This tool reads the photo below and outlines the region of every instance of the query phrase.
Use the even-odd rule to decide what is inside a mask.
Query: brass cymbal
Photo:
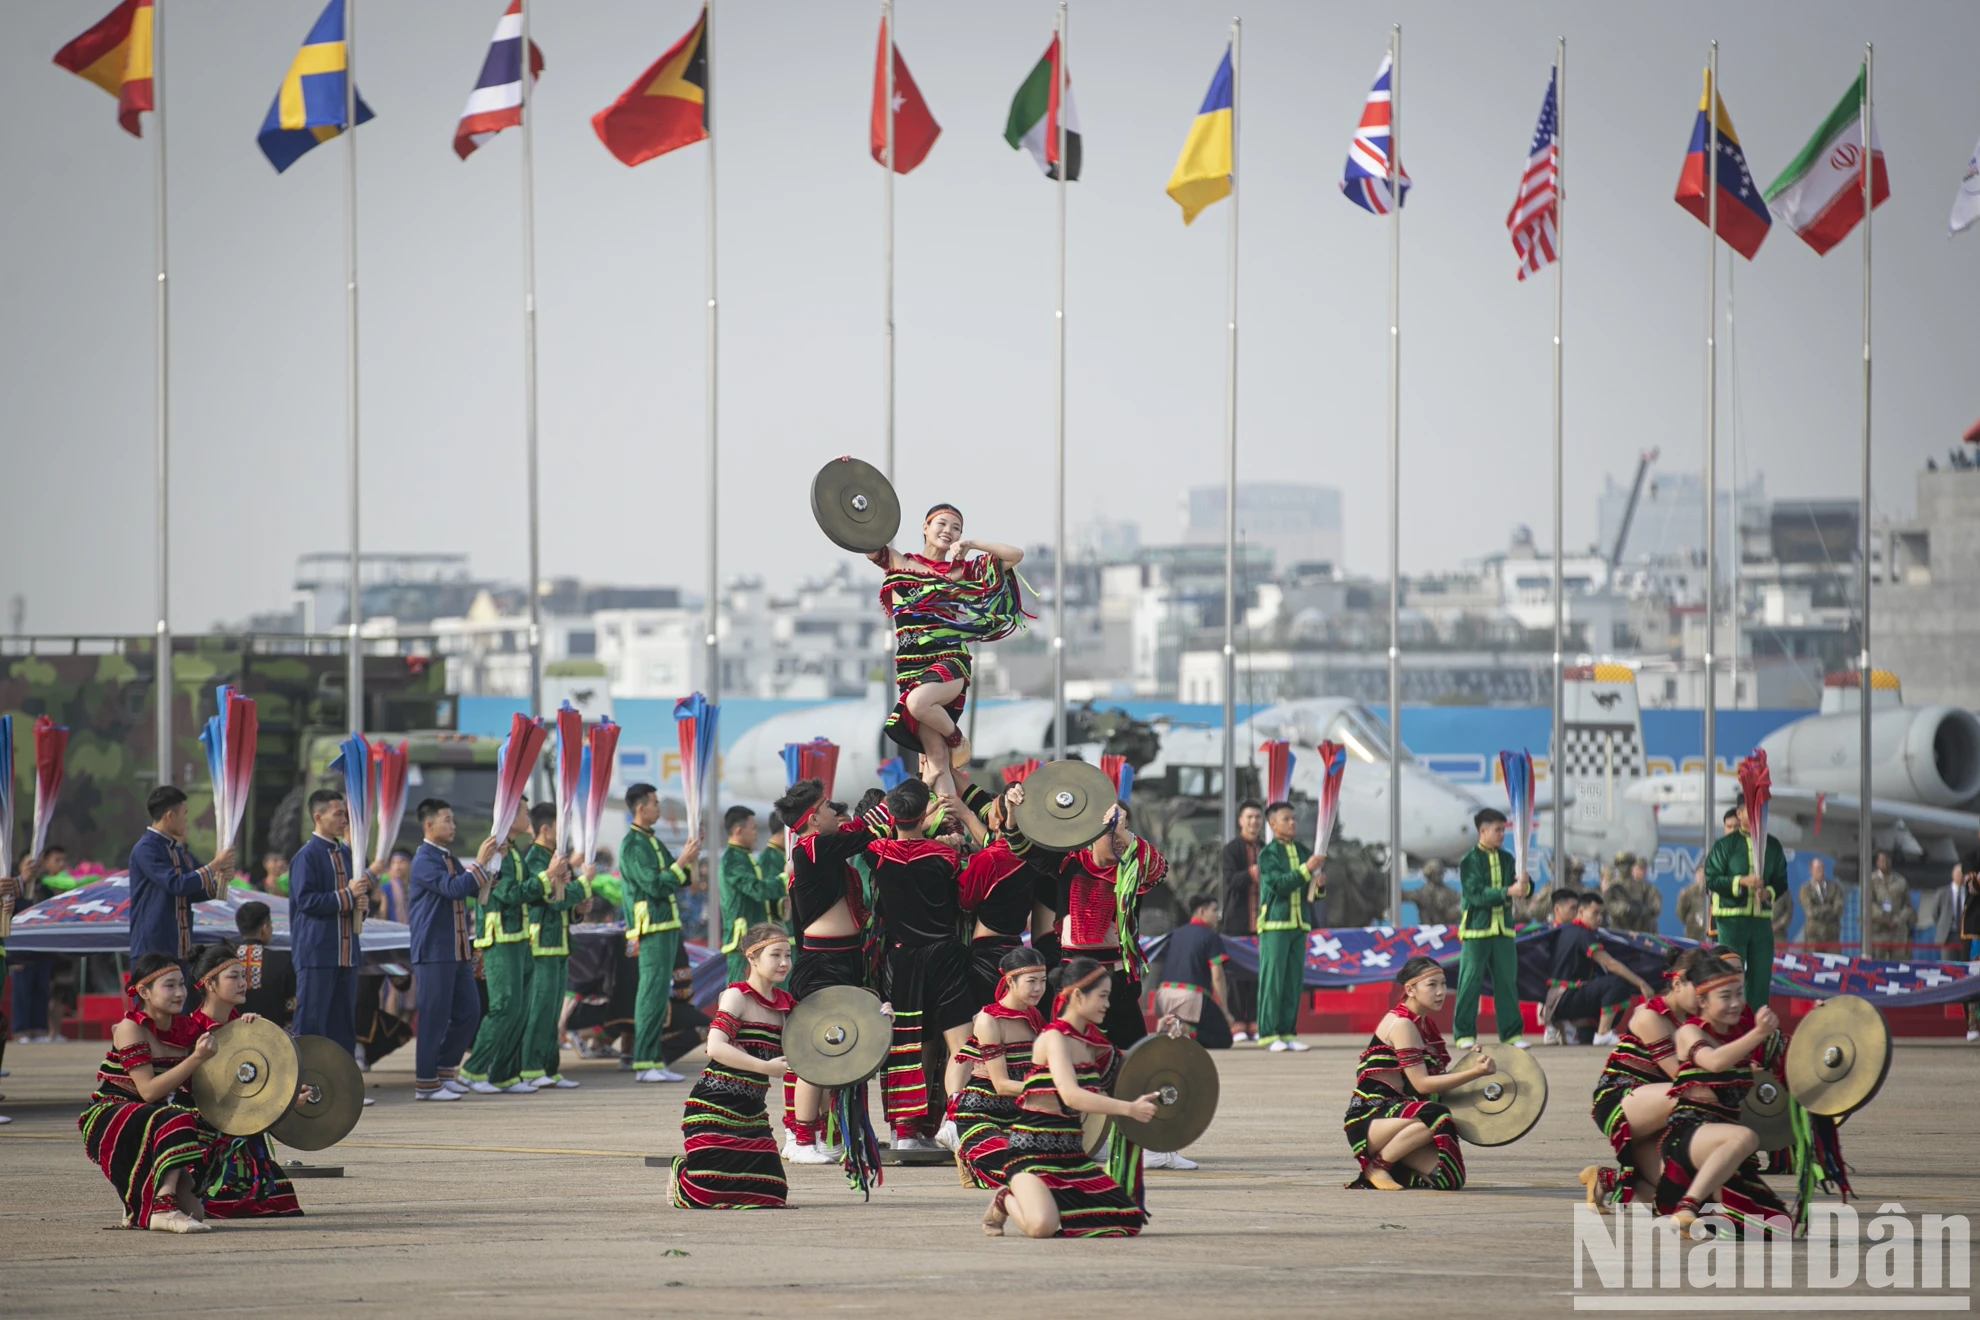
[[[877,469],[860,459],[832,459],[814,477],[811,495],[813,514],[825,536],[842,549],[861,554],[870,554],[888,548],[900,527],[900,507],[897,495],[887,478]]]
[[[1146,1124],[1121,1116],[1107,1119],[1125,1138],[1146,1149],[1167,1152],[1182,1150],[1199,1139],[1209,1127],[1218,1107],[1220,1088],[1219,1073],[1208,1051],[1193,1039],[1155,1035],[1143,1038],[1125,1054],[1111,1091],[1116,1098],[1132,1100],[1153,1092],[1157,1097],[1155,1116]]]
[[[1110,1128],[1110,1116],[1098,1113],[1090,1112],[1082,1114],[1082,1145],[1088,1155],[1095,1155],[1106,1141]]]
[[[338,1143],[354,1129],[363,1111],[364,1081],[353,1057],[335,1042],[323,1036],[301,1036],[294,1041],[299,1064],[299,1087],[304,1093],[300,1104],[291,1105],[269,1129],[269,1136],[297,1150],[320,1150]]]
[[[789,1014],[782,1037],[786,1057],[794,1074],[812,1085],[829,1088],[851,1085],[872,1077],[885,1061],[892,1039],[892,1021],[881,1012],[880,998],[860,987],[833,985],[810,994]]]
[[[1544,1113],[1548,1094],[1547,1075],[1532,1054],[1504,1042],[1486,1042],[1479,1047],[1496,1063],[1497,1072],[1439,1093],[1437,1098],[1449,1108],[1460,1137],[1469,1144],[1488,1147],[1509,1144],[1528,1133]],[[1453,1069],[1466,1067],[1464,1059],[1453,1059]]]
[[[1740,1122],[1758,1135],[1760,1150],[1771,1151],[1786,1148],[1794,1138],[1789,1108],[1790,1095],[1788,1089],[1778,1076],[1764,1069],[1755,1069],[1753,1083],[1741,1105]]]
[[[1796,1027],[1786,1055],[1785,1081],[1794,1098],[1810,1113],[1839,1118],[1863,1107],[1877,1094],[1891,1066],[1892,1044],[1888,1025],[1874,1004],[1858,996],[1842,995],[1821,1002]]]
[[[1099,767],[1080,761],[1066,760],[1046,763],[1023,780],[1024,797],[1013,813],[1016,826],[1029,840],[1052,850],[1067,851],[1084,847],[1105,832],[1108,812],[1119,802],[1114,782]]]
[[[207,1121],[221,1132],[235,1136],[255,1135],[268,1129],[291,1106],[296,1097],[299,1066],[295,1044],[284,1031],[266,1018],[236,1019],[213,1030],[216,1054],[196,1067],[188,1084],[198,1108]]]

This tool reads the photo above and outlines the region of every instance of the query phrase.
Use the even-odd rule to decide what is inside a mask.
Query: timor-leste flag
[[[707,137],[710,94],[706,7],[691,30],[610,105],[593,116],[594,129],[608,150],[625,165],[633,166]]]
[[[154,109],[153,76],[153,0],[122,0],[104,19],[59,50],[53,62],[102,88],[118,99],[118,121],[127,133],[142,137],[139,114]]]

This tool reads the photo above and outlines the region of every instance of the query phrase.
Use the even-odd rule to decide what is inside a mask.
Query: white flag
[[[1958,233],[1972,226],[1980,217],[1980,146],[1977,146],[1965,169],[1961,184],[1954,201],[1949,220],[1949,235]]]

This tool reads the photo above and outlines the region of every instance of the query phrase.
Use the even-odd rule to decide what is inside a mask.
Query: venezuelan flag
[[[1230,194],[1233,165],[1234,85],[1231,56],[1228,46],[1184,145],[1166,191],[1182,208],[1184,224],[1190,224],[1203,209]]]
[[[1708,68],[1691,139],[1674,199],[1702,223],[1708,223],[1707,176],[1708,127],[1707,106],[1714,106],[1718,131],[1717,218],[1718,234],[1738,253],[1751,261],[1770,230],[1771,215],[1762,193],[1750,172],[1732,124],[1721,99],[1716,94]]]
[[[105,18],[61,49],[53,61],[118,98],[118,122],[129,134],[142,137],[139,113],[153,109],[153,0],[123,0]]]
[[[621,162],[631,167],[676,149],[707,138],[710,80],[706,6],[692,28],[610,105],[591,117],[594,128],[602,143]]]
[[[347,60],[344,0],[330,0],[300,47],[281,84],[257,138],[259,145],[278,173],[283,172],[309,150],[345,131]],[[374,116],[359,96],[356,100],[356,121],[361,124]]]

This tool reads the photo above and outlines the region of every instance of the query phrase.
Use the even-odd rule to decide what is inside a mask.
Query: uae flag
[[[1058,137],[1061,118],[1064,126],[1067,181],[1080,178],[1082,153],[1078,114],[1069,79],[1060,77],[1060,47],[1056,34],[1044,55],[1025,80],[1013,100],[1004,137],[1012,148],[1027,148],[1048,178],[1059,178]],[[1063,81],[1065,103],[1060,103],[1059,91]]]
[[[1863,128],[1866,76],[1861,68],[1857,79],[1801,151],[1764,194],[1770,209],[1817,252],[1823,255],[1845,237],[1863,218]],[[1872,118],[1870,143],[1873,205],[1881,205],[1890,195],[1885,160]]]

